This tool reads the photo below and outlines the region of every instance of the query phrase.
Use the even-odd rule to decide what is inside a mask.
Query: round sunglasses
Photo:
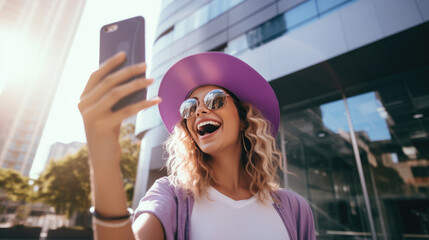
[[[225,105],[227,98],[229,95],[224,90],[220,89],[216,89],[207,93],[204,98],[204,104],[208,110],[216,110],[221,108]],[[199,104],[198,100],[194,98],[189,98],[184,101],[181,105],[179,111],[181,115],[184,119],[188,119],[193,117],[195,114]]]

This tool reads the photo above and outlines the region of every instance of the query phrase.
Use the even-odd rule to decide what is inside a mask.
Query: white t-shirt
[[[236,201],[224,195],[211,186],[208,191],[208,197],[203,197],[195,200],[190,221],[191,226],[190,237],[191,240],[221,240],[236,239],[255,240],[259,239],[268,240],[289,240],[289,236],[285,226],[280,216],[273,206],[272,200],[266,203],[261,203],[257,201],[256,196],[254,196],[249,199]]]

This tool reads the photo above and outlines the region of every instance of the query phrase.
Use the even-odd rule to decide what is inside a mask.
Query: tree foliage
[[[90,206],[90,189],[89,176],[88,151],[86,147],[82,147],[76,154],[68,155],[61,159],[57,160],[50,160],[50,161],[45,170],[35,182],[38,187],[37,196],[38,200],[54,207],[57,213],[64,214],[69,218],[75,211],[80,212],[85,212]]]
[[[124,179],[125,183],[130,183],[134,185],[136,178],[136,170],[138,161],[140,146],[140,142],[136,141],[134,137],[134,125],[130,124],[121,127],[120,142],[122,152],[121,154],[120,165],[121,169]]]
[[[21,173],[13,169],[6,169],[0,168],[0,189],[4,191],[7,195],[8,199],[15,201],[28,201],[32,194],[32,189],[29,183],[29,178],[21,175]]]
[[[35,184],[38,186],[37,195],[38,200],[54,207],[57,213],[64,214],[69,217],[75,212],[82,213],[88,210],[91,204],[91,192],[88,156],[88,150],[86,146],[79,150],[76,154],[68,155],[61,159],[57,160],[51,160],[45,170],[36,181]],[[136,176],[136,172],[139,150],[139,143],[131,137],[134,131],[134,125],[125,125],[121,130],[120,144],[122,149],[120,164],[124,180],[124,186],[126,190],[128,203],[131,203]]]

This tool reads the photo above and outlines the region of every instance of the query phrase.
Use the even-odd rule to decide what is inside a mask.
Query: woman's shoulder
[[[156,180],[150,188],[148,192],[163,192],[173,194],[177,192],[178,191],[178,187],[174,184],[173,183],[167,175]]]
[[[168,176],[164,176],[156,180],[152,186],[151,186],[146,195],[148,194],[155,193],[165,195],[176,196],[174,197],[181,196],[186,196],[184,189],[181,187],[179,183],[177,183],[171,179],[172,178]]]
[[[297,210],[308,210],[306,209],[311,210],[310,206],[307,200],[303,197],[297,193],[293,191],[284,189],[279,189],[273,192],[274,196],[281,203],[279,204],[284,206],[282,207],[286,207]]]
[[[154,186],[161,187],[166,187],[170,188],[174,187],[169,177],[167,176],[165,176],[160,178],[156,180],[155,181]]]
[[[316,239],[315,232],[314,217],[310,206],[306,199],[297,193],[292,191],[283,189],[280,189],[273,192],[273,197],[277,197],[281,203],[276,203],[278,207],[285,217],[290,219],[293,221],[285,221],[292,224],[291,229],[296,229],[296,239]]]
[[[137,210],[144,211],[153,212],[157,212],[160,208],[163,213],[165,209],[171,209],[171,212],[175,212],[174,208],[175,209],[177,205],[178,198],[178,194],[180,194],[180,190],[172,183],[168,177],[163,177],[156,180],[143,197],[140,201]]]

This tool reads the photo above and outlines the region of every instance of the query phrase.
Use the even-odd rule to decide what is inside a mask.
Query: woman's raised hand
[[[114,112],[111,111],[112,106],[122,98],[136,91],[148,87],[153,81],[153,79],[140,78],[120,85],[119,84],[146,71],[146,64],[142,63],[135,65],[113,72],[112,71],[126,60],[126,53],[120,52],[106,61],[100,68],[91,75],[85,88],[80,98],[79,109],[83,118],[88,144],[89,152],[92,164],[103,166],[107,167],[114,163],[119,163],[120,155],[119,135],[121,122],[125,119],[133,115],[142,110],[157,104],[162,100],[158,97],[148,100],[143,100],[123,108]]]
[[[111,72],[126,60],[125,52],[120,52],[108,60],[96,71],[92,74],[81,96],[79,108],[83,118],[88,145],[91,173],[92,200],[96,210],[99,214],[108,217],[122,216],[127,214],[127,206],[122,177],[119,164],[121,152],[119,141],[120,126],[122,121],[142,110],[157,104],[162,100],[158,97],[148,100],[143,100],[113,112],[111,108],[122,98],[134,92],[148,87],[153,81],[152,79],[139,78],[129,82],[122,83],[133,77],[143,74],[146,70],[146,64],[142,63]],[[107,227],[99,225],[96,220],[94,226],[95,239],[134,239],[131,222],[117,227]],[[155,216],[147,214],[140,218],[136,230],[142,236],[149,236],[144,239],[164,239],[162,226]]]

